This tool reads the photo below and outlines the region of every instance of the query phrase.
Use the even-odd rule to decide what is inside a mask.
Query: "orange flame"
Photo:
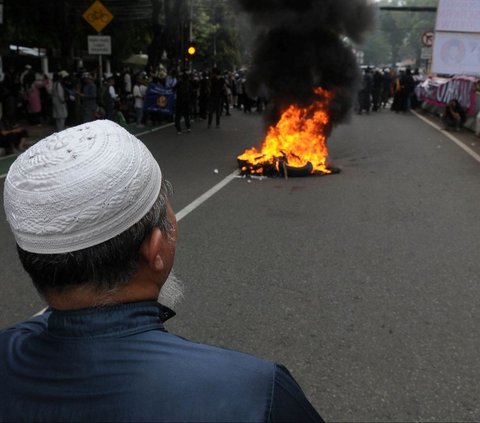
[[[245,151],[242,155],[238,156],[239,161],[246,162],[249,166],[242,167],[242,172],[259,174],[263,174],[265,166],[275,166],[277,171],[280,171],[279,166],[282,161],[290,167],[300,168],[310,163],[313,167],[312,173],[331,173],[326,164],[328,153],[326,142],[325,129],[331,120],[328,111],[328,107],[332,97],[331,93],[319,87],[313,91],[322,98],[304,108],[294,105],[290,105],[275,126],[271,126],[263,142],[260,151],[253,147]]]

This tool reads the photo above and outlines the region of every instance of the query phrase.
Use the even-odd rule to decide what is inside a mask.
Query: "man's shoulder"
[[[159,343],[157,347],[174,350],[179,362],[185,362],[186,359],[189,363],[197,362],[201,366],[208,368],[212,365],[218,369],[233,371],[234,370],[245,371],[249,370],[270,375],[274,372],[275,363],[248,353],[228,348],[195,341],[167,332],[157,332],[152,335],[158,337]]]
[[[181,347],[177,363],[187,363],[188,373],[184,373],[183,366],[177,367],[173,364],[176,376],[183,380],[190,380],[189,385],[199,389],[203,386],[215,386],[215,393],[214,397],[220,400],[227,398],[242,398],[246,408],[254,408],[263,403],[265,416],[268,421],[303,421],[322,422],[322,419],[305,396],[301,388],[285,366],[243,352],[195,342],[176,337]]]
[[[39,334],[45,331],[47,327],[49,312],[48,312],[35,316],[29,319],[12,325],[6,328],[0,329],[0,344],[5,340],[9,338],[18,334]]]

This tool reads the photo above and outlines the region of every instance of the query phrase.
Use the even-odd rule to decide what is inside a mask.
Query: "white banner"
[[[480,34],[461,33],[449,32],[436,32],[433,54],[432,71],[437,74],[460,75],[480,75]]]
[[[480,0],[439,0],[436,23],[436,31],[447,31],[470,32],[480,32]]]

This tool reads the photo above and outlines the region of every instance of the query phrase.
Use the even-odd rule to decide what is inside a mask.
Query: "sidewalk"
[[[28,131],[29,135],[27,142],[27,146],[30,147],[38,141],[54,133],[56,128],[50,124],[43,124],[40,126],[34,125],[30,125],[25,121],[19,121],[18,125]],[[0,177],[5,176],[9,168],[18,156],[18,153],[14,154],[6,155],[5,150],[0,147]],[[155,130],[163,126],[167,125],[167,123],[159,125],[145,125],[145,127],[138,127],[133,123],[131,124],[123,124],[122,126],[130,132],[135,135]]]

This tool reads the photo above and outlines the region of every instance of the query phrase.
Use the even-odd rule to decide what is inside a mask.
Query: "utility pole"
[[[190,5],[189,24],[189,42],[192,42],[193,40],[193,4],[194,0],[190,0]]]
[[[192,44],[193,38],[193,4],[194,0],[190,0],[190,4],[189,23],[189,36],[188,45]],[[193,70],[193,65],[192,60],[193,62],[193,56],[191,56],[189,62],[189,68],[190,74]]]
[[[213,43],[213,66],[217,68],[217,29],[218,31],[217,24],[217,9],[215,3],[213,6],[213,18],[214,24]]]

